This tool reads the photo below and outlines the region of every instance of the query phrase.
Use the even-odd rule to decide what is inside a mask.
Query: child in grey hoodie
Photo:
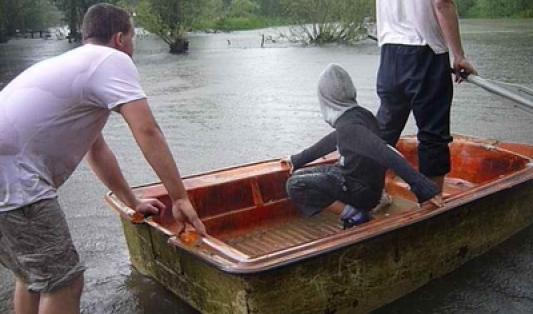
[[[323,118],[335,130],[315,144],[299,153],[289,157],[287,161],[295,172],[288,180],[286,186],[289,197],[305,215],[312,216],[325,209],[338,213],[345,229],[370,221],[369,211],[379,203],[384,186],[386,169],[390,168],[398,175],[407,182],[420,203],[426,202],[439,195],[439,190],[433,182],[412,168],[400,154],[381,139],[377,120],[371,112],[357,104],[356,97],[356,90],[348,73],[340,65],[330,64],[320,76],[318,87],[318,97]],[[336,150],[340,153],[338,164],[299,169],[306,164]]]

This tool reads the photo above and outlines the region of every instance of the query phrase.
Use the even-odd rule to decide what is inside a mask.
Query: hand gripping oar
[[[526,87],[514,84],[506,83],[494,80],[485,79],[477,75],[471,74],[470,75],[462,74],[461,75],[466,81],[476,85],[492,93],[511,100],[520,108],[532,114],[533,114],[533,90]],[[377,42],[377,37],[369,34],[367,37]],[[452,73],[456,72],[451,68]]]

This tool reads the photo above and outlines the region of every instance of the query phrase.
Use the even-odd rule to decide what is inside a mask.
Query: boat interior
[[[444,207],[436,209],[430,203],[420,209],[406,183],[389,171],[386,180],[386,191],[392,196],[392,204],[374,212],[370,222],[344,231],[336,214],[325,211],[310,218],[302,216],[287,196],[284,185],[289,175],[288,169],[277,160],[248,165],[187,177],[184,181],[191,200],[201,219],[207,227],[208,237],[198,239],[176,235],[177,227],[170,210],[171,202],[163,186],[158,184],[135,188],[135,192],[144,197],[155,197],[165,203],[169,209],[145,221],[168,236],[170,244],[182,248],[227,272],[244,273],[265,270],[363,240],[430,217],[466,201],[485,195],[501,186],[526,175],[530,178],[533,170],[531,159],[533,150],[518,152],[486,142],[457,137],[451,146],[452,169],[445,181],[443,194],[446,202]],[[403,138],[398,146],[399,150],[413,166],[417,167],[417,151],[416,138]],[[332,155],[316,161],[312,164],[334,163],[337,159]],[[116,199],[108,195],[108,200],[118,208]]]

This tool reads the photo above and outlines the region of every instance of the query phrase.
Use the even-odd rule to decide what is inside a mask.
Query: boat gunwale
[[[410,211],[370,224],[347,230],[325,237],[299,245],[290,247],[252,258],[229,245],[222,247],[224,243],[209,235],[204,243],[220,255],[216,258],[206,250],[202,250],[183,243],[176,235],[150,218],[143,221],[155,229],[169,237],[168,243],[206,262],[227,273],[234,274],[255,274],[281,267],[309,258],[327,253],[377,237],[430,219],[492,194],[504,191],[533,179],[533,165],[531,157],[498,146],[497,142],[490,142],[461,136],[459,141],[474,144],[481,144],[487,148],[499,150],[529,160],[523,169],[504,175],[489,182],[476,186],[465,191],[448,197],[444,206],[436,209],[431,205],[427,204],[418,210]],[[110,191],[106,196],[108,203],[124,218],[131,221],[132,210],[120,202]],[[240,168],[278,161],[278,159],[264,161],[207,172],[184,177],[184,180],[223,172]],[[135,187],[134,190],[140,190],[162,184],[154,183]]]

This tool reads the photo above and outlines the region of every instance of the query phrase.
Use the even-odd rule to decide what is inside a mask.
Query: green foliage
[[[124,9],[133,14],[133,12],[135,12],[137,7],[139,3],[139,0],[117,0],[119,1],[114,1],[114,3],[115,5]]]
[[[187,32],[207,14],[212,12],[206,13],[208,8],[214,9],[217,6],[210,0],[141,0],[137,8],[137,18],[141,25],[149,31],[155,34],[165,41],[170,47],[171,53],[181,53],[186,51],[188,47]]]
[[[257,1],[259,8],[259,13],[261,16],[270,17],[280,17],[282,12],[281,7],[280,0],[257,0]]]
[[[8,41],[7,32],[7,17],[5,13],[4,4],[4,2],[0,2],[0,43],[3,43]]]
[[[320,44],[332,42],[352,42],[364,37],[367,32],[365,25],[365,19],[375,15],[375,4],[374,0],[281,0],[281,4],[286,13],[298,26],[291,28],[291,34],[286,36],[294,40]]]
[[[200,23],[194,25],[194,29],[200,30],[213,31],[224,31],[224,32],[240,30],[246,30],[263,28],[275,26],[287,25],[287,21],[283,19],[279,18],[268,18],[257,16],[251,16],[249,17],[231,17],[222,19],[212,20],[211,21],[205,20]]]
[[[254,0],[208,0],[207,2],[211,4],[211,7],[206,7],[199,22],[194,24],[193,28],[198,30],[227,31],[251,29],[261,28],[279,24],[279,18],[265,17],[258,14],[260,10],[260,6],[258,2]]]
[[[249,17],[253,15],[257,11],[259,7],[258,4],[251,0],[233,0],[229,8],[229,12],[228,16],[231,17]]]
[[[476,0],[458,0],[454,1],[456,2],[457,9],[460,16],[465,16],[470,9],[476,4]]]
[[[56,6],[63,12],[65,16],[65,20],[68,25],[70,30],[69,39],[81,40],[81,35],[79,31],[83,20],[83,16],[89,7],[97,3],[105,2],[112,3],[117,1],[109,1],[87,0],[53,0]]]
[[[106,1],[98,0],[46,0],[51,1],[64,13],[65,19],[70,29],[70,33],[69,37],[76,40],[80,40],[81,38],[80,30],[84,15],[91,6],[98,3],[108,3],[113,4],[128,10],[128,11],[133,12],[139,1],[137,0],[104,0]],[[40,0],[33,0],[38,1]]]
[[[47,0],[0,0],[0,42],[4,42],[7,41],[8,37],[15,35],[18,30],[23,31],[32,29],[33,30],[43,30],[59,24],[60,18],[60,14],[52,3]]]
[[[0,0],[0,42],[6,41],[9,37],[14,35],[17,29],[42,29],[59,24],[61,16],[57,9],[61,10],[74,38],[79,38],[79,32],[84,14],[91,5],[102,2],[106,2],[118,5],[137,15],[136,21],[153,33],[161,37],[174,51],[186,48],[187,32],[191,30],[219,30],[226,31],[259,28],[283,24],[296,24],[289,36],[294,39],[311,43],[348,42],[356,40],[364,34],[365,18],[374,16],[375,0],[104,0]],[[533,17],[533,0],[455,0],[460,16],[465,17]]]
[[[464,17],[482,17],[486,18],[509,17],[533,17],[533,0],[456,0],[460,15]]]

